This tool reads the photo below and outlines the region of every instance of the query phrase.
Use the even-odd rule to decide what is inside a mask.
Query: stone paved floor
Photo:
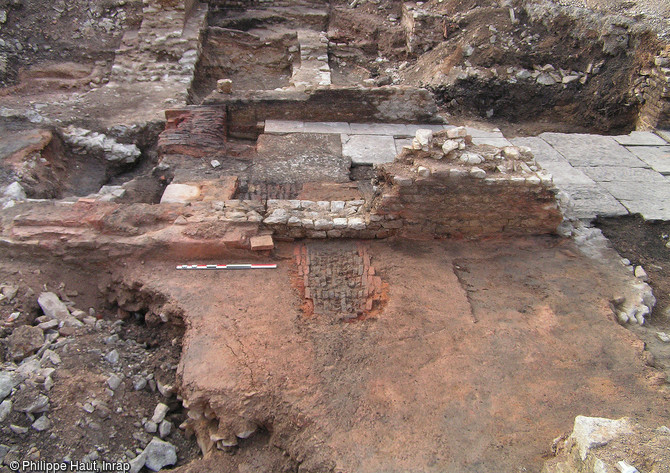
[[[599,216],[617,216],[640,213],[646,220],[670,220],[670,144],[653,132],[634,132],[624,136],[608,136],[580,134],[543,133],[537,137],[517,138],[511,140],[514,144],[531,148],[539,165],[551,173],[557,186],[571,197],[576,217],[590,219]]]
[[[555,185],[571,198],[574,217],[591,220],[597,216],[617,216],[640,213],[646,220],[670,220],[670,141],[653,132],[635,132],[621,136],[609,136],[581,134],[544,133],[539,136],[507,139],[499,129],[488,131],[466,127],[475,144],[487,144],[500,147],[512,145],[527,146],[532,150],[539,165],[553,175]],[[360,124],[267,120],[264,132],[271,134],[314,133],[338,134],[341,138],[343,154],[355,165],[368,165],[391,162],[403,146],[411,145],[411,139],[418,128],[429,128],[435,131],[454,127],[449,125]]]

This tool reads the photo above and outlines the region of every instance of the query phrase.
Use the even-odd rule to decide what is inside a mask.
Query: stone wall
[[[653,64],[648,67],[644,68],[640,71],[640,78],[634,93],[644,101],[639,114],[637,128],[642,129],[659,128],[666,129],[670,127],[670,46],[666,46],[654,59]]]
[[[157,82],[172,79],[188,85],[192,82],[196,63],[200,54],[201,34],[205,27],[207,10],[204,4],[182,0],[170,2],[163,2],[156,0],[146,0],[143,5],[143,17],[139,30],[126,32],[116,52],[110,78],[111,82]]]
[[[350,87],[332,87],[316,88],[309,92],[293,90],[282,90],[242,92],[231,95],[215,92],[202,103],[208,106],[226,107],[228,117],[229,135],[255,139],[258,135],[257,123],[270,119],[365,123],[373,122],[396,123],[442,123],[442,119],[437,115],[437,108],[430,92],[426,89],[394,86],[374,88]]]
[[[431,49],[445,39],[446,18],[441,14],[435,13],[424,9],[411,2],[403,2],[402,17],[401,23],[405,31],[407,50],[410,53],[416,53],[420,54]]]
[[[210,26],[203,41],[201,54],[196,67],[195,79],[189,92],[190,103],[198,103],[216,88],[216,81],[223,78],[232,79],[235,89],[274,89],[279,87],[288,86],[288,79],[291,73],[291,57],[288,51],[290,46],[297,43],[296,34],[286,34],[278,37],[262,38],[258,35],[232,29]]]
[[[505,234],[534,234],[553,233],[562,219],[556,201],[550,178],[532,173],[527,176],[498,176],[484,177],[466,170],[443,163],[432,165],[430,177],[419,176],[408,166],[384,166],[383,170],[385,182],[381,196],[373,204],[372,214],[388,225],[388,220],[402,223],[397,225],[403,236],[476,237]]]

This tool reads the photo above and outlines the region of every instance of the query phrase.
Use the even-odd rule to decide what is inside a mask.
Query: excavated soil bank
[[[157,306],[155,296],[142,294],[139,288],[131,290],[117,286],[111,279],[110,264],[64,263],[61,259],[9,257],[5,254],[0,265],[0,278],[5,295],[7,287],[16,288],[16,296],[2,299],[3,325],[2,362],[19,361],[14,357],[17,339],[10,334],[46,321],[36,299],[42,292],[51,291],[57,294],[80,320],[78,326],[44,328],[47,344],[37,352],[36,362],[27,359],[19,370],[24,380],[11,397],[14,409],[4,420],[3,434],[3,444],[12,451],[3,453],[4,462],[45,459],[52,461],[129,461],[148,444],[152,437],[143,427],[146,420],[151,419],[158,403],[168,406],[166,421],[173,425],[166,439],[178,447],[180,464],[187,463],[199,455],[194,441],[186,438],[177,427],[186,419],[183,408],[172,392],[167,397],[161,392],[175,384],[175,370],[180,356],[183,326],[163,323],[160,328],[144,319],[144,307]],[[121,298],[125,307],[139,296],[139,300],[154,301],[148,305],[138,304],[139,311],[120,319],[116,304]],[[47,430],[39,430],[30,424],[43,417],[47,420]],[[25,413],[20,411],[38,403],[47,399],[46,407]],[[3,316],[11,312],[19,314],[18,318]],[[83,309],[80,316],[75,309]]]

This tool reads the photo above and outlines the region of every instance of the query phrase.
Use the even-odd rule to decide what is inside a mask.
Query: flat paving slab
[[[433,131],[438,131],[454,127],[449,125],[429,124],[399,124],[377,123],[357,123],[335,122],[310,122],[287,120],[279,120],[269,119],[265,121],[265,133],[277,134],[296,133],[319,133],[342,134],[367,135],[386,135],[400,137],[413,137],[418,129],[429,129]]]
[[[589,185],[566,184],[558,187],[570,196],[574,214],[578,218],[593,218],[596,216],[610,217],[627,215],[628,211],[615,197],[597,184]]]
[[[417,130],[422,129],[429,129],[435,132],[442,131],[440,130],[455,128],[455,126],[451,125],[429,124],[408,124],[406,125],[408,132],[408,136],[415,136]]]
[[[628,213],[638,213],[648,220],[670,220],[670,206],[664,203],[670,201],[670,181],[662,173],[670,173],[670,146],[662,145],[665,141],[655,134],[648,132],[634,132],[629,135],[613,137],[595,135],[544,133],[538,137],[516,138],[511,140],[516,146],[527,146],[532,150],[539,165],[552,174],[554,183],[571,198],[575,215],[580,218],[593,218],[597,216],[616,216]]]
[[[488,145],[503,148],[503,147],[512,146],[512,143],[504,137],[473,137],[473,143],[476,145]]]
[[[584,134],[543,133],[539,136],[551,145],[574,166],[582,167],[593,166],[613,166],[636,167],[644,168],[650,166],[641,160],[611,137],[607,136]]]
[[[667,182],[667,179],[659,173],[651,169],[639,168],[633,168],[609,166],[603,166],[599,167],[592,167],[576,168],[597,182],[637,182],[641,183],[650,182],[658,182],[662,183]]]
[[[664,182],[622,182],[602,182],[602,186],[610,192],[615,197],[632,213],[639,213],[646,220],[670,220],[670,181]]]
[[[340,136],[336,134],[320,133],[291,133],[286,135],[264,134],[259,136],[257,144],[257,155],[251,167],[250,178],[258,182],[264,181],[274,183],[298,183],[327,181],[332,182],[348,182],[351,163],[350,159],[343,155]]]
[[[484,130],[472,127],[466,127],[467,134],[475,138],[504,138],[503,132],[496,128],[489,130]]]
[[[653,169],[658,172],[665,175],[670,175],[670,146],[632,146],[627,148],[631,152],[637,157],[649,165]]]
[[[656,201],[665,200],[670,202],[670,181],[662,182],[625,182],[619,181],[617,182],[603,182],[600,184],[615,197],[620,200],[625,201],[641,200],[646,199],[652,201]]]
[[[613,137],[618,143],[624,146],[661,146],[669,144],[664,139],[652,132],[644,131],[634,131],[627,135],[622,135]]]
[[[546,141],[538,137],[519,137],[510,139],[513,144],[520,147],[524,146],[530,148],[537,162],[542,166],[546,163],[552,162],[569,163],[565,157],[563,156],[553,147]]]
[[[304,133],[304,122],[300,121],[280,120],[266,120],[264,130],[265,133]]]
[[[304,132],[311,133],[326,133],[335,134],[350,133],[350,127],[348,123],[344,122],[303,122]]]
[[[344,156],[350,159],[353,165],[372,165],[393,162],[397,153],[396,148],[396,143],[393,136],[381,135],[346,135],[341,135],[342,143],[342,152]]]
[[[566,160],[566,162],[550,161],[539,165],[552,175],[554,183],[559,186],[564,185],[594,185],[595,181],[586,174],[577,168],[571,166]]]
[[[556,185],[562,185],[569,184],[591,186],[595,184],[593,180],[581,171],[572,166],[569,161],[548,143],[542,139],[537,137],[524,137],[509,140],[516,146],[524,146],[530,148],[534,156],[537,163],[542,168],[552,174],[553,180]]]
[[[403,147],[407,146],[411,148],[413,141],[413,139],[409,138],[396,138],[395,141],[396,149],[396,153],[398,154],[402,152]]]
[[[651,201],[647,199],[635,200],[630,201],[622,200],[622,204],[628,209],[631,214],[641,214],[645,220],[658,220],[665,221],[670,220],[670,204],[665,201]]]
[[[408,126],[403,124],[365,123],[350,123],[350,129],[352,134],[363,135],[390,135],[398,137],[404,137],[413,136]]]

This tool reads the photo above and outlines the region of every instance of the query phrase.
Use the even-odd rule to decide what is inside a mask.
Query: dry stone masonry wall
[[[665,46],[667,47],[654,57],[654,61],[652,65],[641,69],[638,84],[634,91],[644,102],[641,108],[638,123],[638,128],[645,129],[656,128],[668,128],[670,125],[670,46]]]

